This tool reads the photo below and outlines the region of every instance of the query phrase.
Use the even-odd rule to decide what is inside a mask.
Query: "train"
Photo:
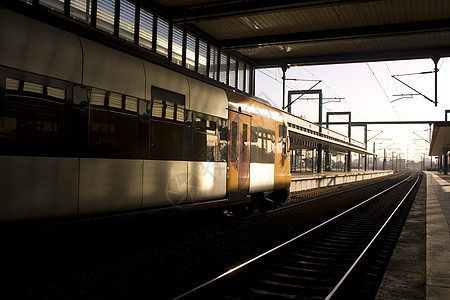
[[[263,100],[216,85],[210,84],[142,58],[112,48],[77,34],[58,28],[4,8],[0,8],[0,223],[36,220],[51,220],[135,212],[147,212],[194,207],[227,207],[236,203],[263,210],[267,202],[278,206],[287,199],[291,182],[288,127],[281,111]]]

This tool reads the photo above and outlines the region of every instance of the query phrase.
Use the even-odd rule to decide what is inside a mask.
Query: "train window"
[[[90,112],[89,154],[94,157],[127,158],[137,158],[137,132],[138,128],[137,123],[137,99],[133,97],[127,96],[117,93],[104,91],[92,87],[90,95],[90,101],[93,106]]]
[[[287,156],[288,155],[288,151],[287,138],[287,127],[284,125],[279,124],[279,134],[278,143],[279,141],[282,145],[282,154],[283,156]]]
[[[153,32],[153,14],[147,10],[143,8],[140,9],[139,36],[139,45],[146,48],[151,50],[153,48],[152,44]]]
[[[43,94],[43,85],[33,83],[29,82],[24,82],[23,87],[23,91],[25,92],[29,92],[39,94]]]
[[[193,142],[193,159],[196,161],[207,161],[207,145],[206,124],[206,120],[201,118],[201,117],[196,116],[194,117],[195,123],[194,121]]]
[[[0,119],[0,132],[5,133],[14,133],[17,127],[17,119],[13,117],[1,116]]]
[[[278,142],[282,142],[284,140],[282,139],[286,137],[285,132],[285,126],[280,124],[279,127],[279,129]]]
[[[253,73],[249,66],[248,65],[245,71],[245,92],[250,93],[251,93],[252,81],[252,75]]]
[[[17,129],[17,118],[13,115],[9,117],[5,111],[0,116],[0,153],[14,152],[15,148]]]
[[[244,76],[245,66],[243,62],[238,60],[238,71],[237,73],[238,77],[237,88],[242,91],[244,90],[244,81],[245,77]]]
[[[217,125],[219,121],[217,118],[196,113],[195,120],[193,136],[193,146],[194,160],[201,161],[219,161],[222,159],[220,149],[220,145],[218,127]]]
[[[165,118],[169,120],[174,120],[174,116],[175,108],[174,104],[170,103],[166,103],[165,108]]]
[[[209,56],[210,60],[209,77],[215,80],[217,80],[218,61],[218,49],[215,47],[211,45],[210,46],[210,51]]]
[[[185,97],[184,95],[167,90],[152,86],[151,90],[152,94],[153,104],[152,117],[163,118],[184,123],[185,115]]]
[[[185,104],[185,95],[174,92],[167,90],[154,86],[152,86],[151,89],[152,99],[162,100],[166,101],[184,106]]]
[[[204,41],[200,39],[199,42],[199,46],[198,53],[199,51],[198,66],[198,72],[203,75],[207,75],[207,49],[208,51],[207,43]]]
[[[187,32],[186,41],[186,65],[185,67],[192,70],[195,70],[195,66],[196,62],[195,57],[196,59],[196,54],[197,50],[196,45],[196,39],[192,34],[188,33]]]
[[[153,101],[152,112],[152,117],[163,118],[163,116],[164,106],[162,101],[155,100]]]
[[[267,133],[262,133],[261,137],[262,147],[260,148],[263,148],[258,150],[263,151],[264,151],[263,153],[264,155],[269,147],[268,146],[268,138],[269,138],[271,137],[266,134]]]
[[[150,159],[183,160],[184,148],[184,126],[180,124],[159,120],[152,120],[150,128],[151,128],[150,139]]]
[[[27,99],[30,104],[42,100],[50,100],[58,102],[64,102],[66,98],[66,90],[64,89],[51,86],[47,86],[40,84],[32,82],[26,81],[22,81],[15,79],[10,78],[6,78],[6,90],[10,97],[11,100],[13,96],[20,101]],[[18,96],[20,95],[24,98]]]
[[[125,99],[125,109],[129,111],[136,112],[137,112],[137,98],[132,97],[130,96],[126,96]]]
[[[205,130],[206,128],[206,120],[204,120],[198,117],[196,117],[195,120],[195,129],[198,130]]]
[[[220,74],[219,81],[223,83],[227,84],[228,63],[228,56],[222,53],[220,55]]]
[[[218,161],[220,160],[219,153],[220,155],[219,146],[219,136],[217,130],[217,121],[207,120],[206,121],[206,136],[207,140],[206,147],[206,160],[209,161]]]
[[[259,149],[262,149],[264,147],[263,140],[263,133],[260,131],[259,130],[257,137],[258,135],[257,145]]]
[[[237,123],[233,121],[232,123],[231,134],[231,154],[230,161],[232,162],[236,162],[237,158]]]
[[[176,105],[176,117],[175,121],[182,122],[186,121],[185,120],[185,114],[184,105],[183,105],[177,104],[179,105]]]
[[[115,9],[115,0],[97,0],[97,21],[96,26],[100,29],[112,34],[114,33],[114,29]]]
[[[135,15],[135,4],[130,2],[126,0],[121,0],[120,3],[120,8],[119,31],[119,37],[120,37],[131,42],[134,42],[134,37]]]
[[[63,100],[66,98],[66,91],[63,89],[51,87],[48,86],[47,89],[47,94],[50,98],[51,97]]]
[[[265,151],[268,156],[270,156],[271,152],[273,155],[274,151],[274,146],[275,136],[273,131],[267,133],[266,138],[267,136],[267,141],[265,149],[267,151]]]
[[[71,17],[83,22],[90,24],[91,22],[92,5],[92,1],[90,0],[71,0],[70,3],[70,15]]]
[[[251,126],[251,138],[250,161],[253,163],[274,163],[275,158],[274,151],[274,131],[268,129],[260,128],[262,127]]]
[[[121,109],[122,107],[122,96],[123,95],[111,92],[109,93],[108,102],[108,106],[114,108]]]
[[[219,160],[221,161],[225,161],[227,160],[228,150],[228,128],[227,121],[223,119],[219,120],[218,124],[219,142],[219,147],[220,155]]]
[[[243,124],[243,138],[242,155],[242,162],[247,162],[248,142],[247,143],[248,130],[248,126],[247,124]]]
[[[157,28],[156,53],[157,53],[167,57],[168,55],[168,50],[169,30],[169,25],[168,21],[158,16],[157,21]]]
[[[152,119],[150,129],[150,159],[161,159],[182,160],[184,153],[184,125],[185,111],[184,109],[185,99],[184,95],[153,86],[151,87],[152,101]]]
[[[102,90],[93,88],[91,89],[90,98],[90,103],[93,105],[101,105],[101,106],[105,105],[106,92]]]
[[[19,87],[20,81],[15,79],[7,78],[6,79],[6,90],[10,90],[15,91],[19,90]]]
[[[4,154],[23,155],[59,156],[65,154],[67,150],[68,135],[67,135],[69,116],[68,108],[63,105],[66,93],[64,89],[48,87],[38,83],[9,78],[6,78],[5,83],[6,92],[4,105],[0,111],[0,153]],[[36,81],[40,80],[36,75]]]
[[[172,41],[172,62],[178,64],[178,65],[182,65],[182,61],[183,43],[183,29],[175,25],[173,26]]]
[[[112,111],[107,111],[94,108],[91,111],[90,133],[89,137],[90,143],[90,154],[95,157],[136,158],[137,154],[137,129],[136,116]]]
[[[235,58],[231,57],[230,56],[229,73],[229,77],[228,84],[233,87],[236,87],[236,76],[237,62]]]
[[[251,143],[256,143],[258,140],[258,134],[257,127],[253,126],[251,128],[251,132],[250,139]]]
[[[64,13],[64,0],[39,0],[39,4],[52,9],[61,13]]]

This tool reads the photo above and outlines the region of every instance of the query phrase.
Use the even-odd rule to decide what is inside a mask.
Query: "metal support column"
[[[283,106],[283,109],[288,108],[288,112],[291,112],[291,107],[294,101],[292,101],[292,95],[318,94],[319,96],[319,114],[318,118],[319,132],[322,133],[322,122],[323,124],[322,114],[323,98],[322,91],[321,89],[311,90],[313,89],[309,90],[298,90],[288,91],[288,104],[285,106]],[[317,172],[320,173],[322,172],[323,149],[323,145],[322,144],[318,144],[318,149],[317,147],[318,152],[317,156],[318,162],[317,168]]]
[[[434,71],[435,75],[435,99],[434,103],[436,108],[437,106],[438,100],[437,102],[438,96],[438,77],[437,75],[439,70],[438,69],[438,62],[440,58],[441,57],[433,57],[433,61],[435,65]]]
[[[295,95],[299,95],[301,96],[307,94],[318,94],[319,96],[319,125],[322,126],[322,111],[323,101],[322,90],[320,89],[313,89],[309,90],[296,90],[288,91],[288,102],[286,106],[283,106],[283,110],[288,107],[288,112],[291,112],[291,107],[292,105],[298,98],[293,101],[292,100],[292,96]],[[320,127],[320,132],[322,132],[322,130]]]
[[[373,168],[372,170],[374,171],[378,168],[376,167],[377,161],[377,157],[375,153],[376,147],[375,147],[376,145],[374,141],[373,146],[373,154],[374,152],[373,159]]]
[[[323,146],[322,144],[318,144],[317,159],[317,173],[322,173],[322,169],[323,151]]]
[[[326,115],[326,127],[329,128],[330,121],[329,120],[330,115],[348,115],[348,133],[349,143],[351,143],[351,112],[327,112]],[[348,156],[347,163],[347,171],[351,171],[352,157],[351,151],[348,151],[347,156]]]
[[[431,143],[432,131],[432,123],[430,123],[429,126],[429,140]],[[433,158],[430,154],[430,171],[434,170],[433,169]]]
[[[448,175],[448,151],[445,151],[444,156],[444,165],[443,172],[444,170],[444,175]]]
[[[283,82],[282,93],[282,107],[284,110],[285,106],[285,99],[286,81],[286,72],[289,67],[288,65],[283,65],[281,67],[283,74],[282,78]],[[291,108],[289,105],[288,110],[290,112],[291,112]]]

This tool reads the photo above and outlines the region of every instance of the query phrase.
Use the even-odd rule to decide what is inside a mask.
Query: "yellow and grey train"
[[[261,100],[225,90],[95,42],[91,40],[13,12],[0,7],[0,222],[62,218],[75,218],[100,214],[156,210],[177,207],[200,207],[226,205],[237,203],[252,204],[265,202],[268,197],[276,203],[283,202],[288,196],[291,178],[287,127],[280,111]]]

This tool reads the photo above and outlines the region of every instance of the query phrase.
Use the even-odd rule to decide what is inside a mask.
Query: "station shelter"
[[[449,169],[450,142],[450,121],[443,121],[441,122],[434,122],[433,125],[432,137],[430,145],[430,151],[428,155],[438,157],[439,172],[443,173],[447,176]]]
[[[376,165],[376,158],[375,154],[367,150],[367,146],[363,143],[319,125],[285,112],[283,112],[284,116],[288,123],[290,142],[291,168],[291,173],[320,173],[329,171],[340,172],[348,172],[353,169],[364,170],[374,169]],[[372,160],[372,166],[368,165]]]

